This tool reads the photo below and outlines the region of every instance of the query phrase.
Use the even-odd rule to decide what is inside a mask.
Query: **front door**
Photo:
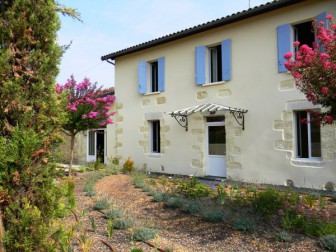
[[[215,117],[208,117],[206,125],[207,131],[207,168],[206,175],[209,176],[222,177],[226,177],[226,136],[224,120],[224,116],[219,116]]]

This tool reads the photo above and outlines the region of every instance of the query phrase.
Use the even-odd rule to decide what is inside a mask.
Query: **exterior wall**
[[[73,163],[76,164],[82,164],[86,163],[87,145],[87,134],[86,132],[82,132],[77,134],[75,139],[74,154]],[[58,147],[56,152],[60,161],[61,162],[65,163],[69,163],[70,157],[70,137],[64,134],[63,133],[64,142]]]
[[[125,56],[116,59],[116,85],[115,90],[117,94],[115,124],[110,126],[114,133],[108,133],[108,155],[120,156],[123,161],[129,157],[133,158],[137,167],[153,171],[178,174],[202,176],[206,174],[205,135],[205,115],[197,113],[189,117],[189,128],[187,132],[171,117],[164,113],[210,102],[249,110],[245,117],[245,131],[240,127],[230,113],[225,113],[225,122],[227,134],[227,153],[226,162],[228,178],[260,183],[284,184],[288,180],[292,180],[296,186],[321,188],[328,181],[336,182],[336,166],[335,151],[336,147],[335,126],[322,126],[322,162],[301,162],[294,157],[294,135],[293,110],[305,103],[305,97],[295,89],[294,81],[289,73],[278,73],[277,58],[277,42],[276,27],[286,23],[295,23],[307,20],[324,11],[336,15],[335,1],[327,0],[316,1],[310,0],[205,32]],[[215,85],[196,86],[195,81],[195,47],[199,45],[209,45],[217,43],[225,39],[232,39],[232,80],[225,82],[220,82]],[[143,95],[138,95],[138,64],[140,60],[148,61],[156,59],[165,56],[165,92]],[[148,120],[160,120],[161,130],[161,154],[149,153],[149,127]]]

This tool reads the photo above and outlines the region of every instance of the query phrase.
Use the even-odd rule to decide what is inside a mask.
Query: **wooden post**
[[[2,241],[3,243],[3,239],[5,234],[5,230],[2,216],[0,213],[0,252],[6,252],[5,246],[4,248]]]

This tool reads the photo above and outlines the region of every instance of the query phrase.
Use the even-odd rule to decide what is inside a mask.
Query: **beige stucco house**
[[[101,59],[115,64],[115,76],[116,108],[115,123],[107,127],[107,156],[119,156],[124,160],[131,156],[138,168],[145,168],[150,171],[174,174],[223,177],[250,182],[292,185],[303,187],[323,188],[327,182],[336,183],[336,146],[335,125],[321,126],[301,123],[301,119],[310,116],[308,110],[321,108],[306,101],[305,97],[296,89],[293,79],[284,67],[284,53],[293,50],[293,41],[299,40],[310,45],[314,40],[311,23],[313,19],[324,20],[329,12],[336,17],[336,5],[334,0],[279,0],[181,31],[103,56]]]

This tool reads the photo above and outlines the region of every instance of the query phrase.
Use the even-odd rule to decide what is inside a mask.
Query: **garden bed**
[[[85,175],[81,174],[76,177],[76,188],[77,216],[81,223],[81,228],[76,231],[72,244],[78,252],[85,244],[85,240],[90,249],[86,251],[112,251],[105,243],[110,245],[115,251],[131,251],[131,249],[138,248],[144,251],[157,251],[147,244],[134,239],[134,232],[140,228],[144,227],[157,231],[156,237],[149,240],[149,244],[164,251],[181,251],[185,252],[192,251],[325,251],[321,248],[318,236],[306,235],[301,232],[291,232],[280,233],[284,230],[279,225],[280,216],[271,216],[272,220],[266,222],[257,217],[253,227],[244,229],[229,219],[234,215],[225,215],[229,202],[222,204],[213,200],[212,195],[201,199],[203,206],[216,206],[224,215],[219,217],[224,220],[204,218],[204,214],[197,212],[190,214],[180,205],[172,200],[164,203],[153,200],[154,194],[143,188],[134,188],[131,176],[122,174],[107,176],[97,181],[94,186],[95,195],[90,197],[83,190],[90,172]],[[109,236],[109,230],[108,215],[118,212],[123,216],[125,223],[129,225],[120,229],[113,228],[113,234]],[[167,177],[162,182],[161,178],[147,179],[146,185],[159,191],[168,191],[171,182]],[[328,201],[327,206],[329,218],[335,208],[335,204]],[[247,208],[242,206],[241,209],[235,207],[235,211],[248,214]],[[107,206],[97,209],[98,202],[108,202]],[[230,187],[225,187],[227,199],[230,200]],[[248,223],[242,219],[242,226],[247,227]],[[292,236],[287,241],[286,234]],[[111,221],[117,222],[120,216]],[[84,240],[81,236],[85,235]]]

